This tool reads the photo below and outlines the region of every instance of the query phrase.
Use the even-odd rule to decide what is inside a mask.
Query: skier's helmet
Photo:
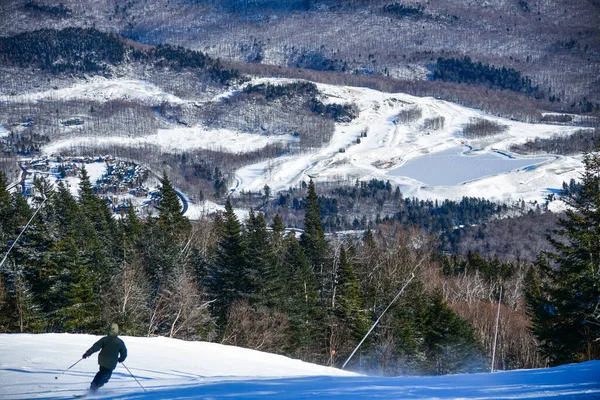
[[[116,323],[112,323],[109,328],[109,330],[108,334],[111,336],[117,336],[119,332],[119,328],[117,324]]]

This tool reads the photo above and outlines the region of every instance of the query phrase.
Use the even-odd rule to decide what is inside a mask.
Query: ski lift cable
[[[44,196],[45,197],[43,201],[31,217],[25,226],[21,231],[17,237],[13,242],[0,263],[0,269],[1,271],[2,267],[7,259],[9,254],[24,232],[30,224],[31,223],[33,219],[41,209],[48,198]]]
[[[406,288],[414,278],[416,269],[420,266],[424,259],[423,257],[418,264],[414,267],[407,282],[403,286],[394,298],[389,304],[386,308],[381,314],[369,330],[344,363],[341,368],[343,370],[350,360],[379,322],[383,316],[404,291]]]

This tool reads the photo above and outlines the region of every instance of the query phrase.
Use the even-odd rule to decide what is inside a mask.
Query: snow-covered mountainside
[[[578,177],[582,169],[580,156],[543,155],[534,157],[510,154],[509,147],[536,138],[549,138],[555,135],[569,135],[581,128],[557,125],[531,124],[504,119],[438,99],[416,97],[400,93],[385,93],[369,89],[317,84],[323,103],[355,104],[360,114],[350,122],[337,122],[333,136],[327,144],[312,151],[286,155],[242,167],[236,173],[231,192],[261,190],[267,183],[275,192],[315,177],[320,181],[353,181],[357,179],[383,179],[399,185],[406,196],[434,199],[458,199],[464,196],[484,197],[499,201],[525,200],[542,202],[552,190],[561,188],[562,183]],[[210,129],[200,125],[188,127],[171,125],[153,134],[132,138],[122,136],[88,137],[74,136],[50,143],[44,150],[48,154],[74,145],[89,146],[114,143],[135,145],[144,144],[158,145],[166,153],[199,148],[235,153],[245,153],[259,149],[269,144],[292,144],[297,139],[290,135],[271,136],[221,129]],[[28,99],[40,101],[55,99],[85,99],[99,101],[118,98],[137,101],[147,105],[170,103],[182,107],[198,107],[199,99],[183,99],[170,94],[147,82],[139,80],[95,78],[89,82],[61,90],[28,94]],[[503,127],[502,132],[477,138],[464,137],[463,128],[475,120],[484,120]],[[253,79],[248,84],[286,84],[288,79]],[[238,92],[239,87],[210,101],[217,102]],[[20,96],[4,96],[3,101],[18,101]],[[415,174],[415,169],[425,173]]]
[[[132,374],[122,365],[118,365],[110,381],[90,398],[107,399],[301,399],[309,398],[330,399],[338,398],[351,399],[377,398],[382,399],[525,399],[554,398],[585,399],[600,398],[600,361],[595,361],[546,369],[429,377],[378,377],[362,375],[307,363],[276,355],[235,347],[203,342],[188,342],[165,338],[141,338],[124,336],[130,354],[124,364]],[[82,361],[65,373],[60,374],[77,360],[99,337],[90,335],[58,334],[0,334],[0,399],[70,399],[74,395],[85,393],[97,369],[96,355]]]

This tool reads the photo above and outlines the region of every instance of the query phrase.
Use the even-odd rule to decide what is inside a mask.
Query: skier
[[[108,382],[112,374],[112,371],[116,368],[117,362],[124,362],[127,356],[127,350],[123,341],[117,337],[119,330],[117,323],[112,323],[109,328],[108,335],[99,340],[81,356],[85,359],[97,351],[101,350],[98,356],[99,371],[95,376],[90,386],[90,390],[94,391],[101,387]]]

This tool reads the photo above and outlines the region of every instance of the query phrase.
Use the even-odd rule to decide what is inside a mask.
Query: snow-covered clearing
[[[44,148],[44,153],[49,154],[56,153],[61,149],[76,146],[91,148],[95,146],[119,144],[123,146],[137,147],[144,145],[156,145],[164,152],[171,153],[201,149],[233,153],[244,153],[260,149],[270,144],[276,143],[287,144],[298,140],[293,137],[277,136],[272,137],[263,135],[244,133],[221,129],[217,130],[211,130],[200,127],[184,128],[179,127],[171,129],[159,129],[157,134],[131,138],[127,137],[79,137],[53,142]]]
[[[140,338],[123,336],[130,355],[124,363],[147,391],[142,389],[122,365],[118,365],[107,385],[88,397],[98,399],[339,399],[523,399],[554,398],[585,399],[600,398],[600,361],[562,366],[557,368],[429,377],[378,377],[362,375],[307,363],[281,356],[235,347],[203,342],[188,342],[165,338]],[[0,399],[71,399],[73,395],[84,393],[97,370],[96,355],[80,362],[67,372],[60,374],[76,361],[100,337],[89,335],[57,334],[0,334]]]
[[[0,96],[0,101],[32,101],[69,100],[82,99],[99,101],[118,100],[128,100],[141,102],[146,105],[157,106],[165,102],[172,103],[184,103],[184,101],[178,97],[163,91],[154,85],[145,81],[134,79],[109,79],[99,76],[95,76],[87,79],[83,82],[79,83],[67,88],[12,96]]]
[[[453,182],[445,185],[427,183],[414,176],[398,175],[397,168],[421,157],[430,157],[450,149],[467,146],[473,149],[472,154],[461,154],[456,157],[488,156],[503,154],[515,159],[529,158],[509,153],[510,146],[536,138],[548,138],[556,134],[569,135],[581,128],[547,124],[529,124],[492,116],[479,111],[429,97],[422,98],[400,93],[384,93],[372,89],[318,84],[324,103],[354,103],[360,111],[359,117],[349,123],[337,123],[334,135],[327,145],[302,154],[286,155],[240,168],[235,175],[232,191],[260,191],[267,183],[275,193],[312,178],[318,181],[348,181],[374,179],[390,180],[395,186],[399,184],[405,196],[434,199],[458,199],[464,196],[484,197],[500,201],[524,200],[542,202],[551,190],[561,188],[563,182],[578,177],[582,170],[581,157],[539,155],[546,160],[490,173],[483,169],[467,175],[449,166],[431,166],[429,175],[441,175],[435,182]],[[202,148],[235,153],[243,153],[259,149],[271,143],[287,144],[296,139],[289,137],[269,136],[223,130],[210,130],[200,126],[185,128],[175,127],[162,129],[156,134],[133,138],[119,137],[85,138],[77,137],[49,144],[44,150],[47,154],[75,144],[84,145],[119,143],[132,145],[153,144],[161,147],[162,151],[173,152]],[[120,98],[135,99],[145,104],[178,103],[186,102],[145,81],[129,79],[114,79],[95,78],[70,88],[26,95],[30,99],[67,98],[88,98],[98,100]],[[482,118],[508,126],[506,131],[497,135],[476,139],[464,138],[462,128],[473,118]],[[418,108],[421,115],[410,122],[395,121],[399,112]],[[249,84],[265,83],[284,84],[290,79],[253,79]],[[437,129],[429,128],[427,124],[436,118],[443,118],[443,125]],[[4,96],[1,101],[18,101],[18,96]],[[484,157],[474,164],[475,171],[486,162]],[[232,95],[233,91],[216,96],[214,100]],[[451,180],[443,179],[443,175],[451,176]]]

